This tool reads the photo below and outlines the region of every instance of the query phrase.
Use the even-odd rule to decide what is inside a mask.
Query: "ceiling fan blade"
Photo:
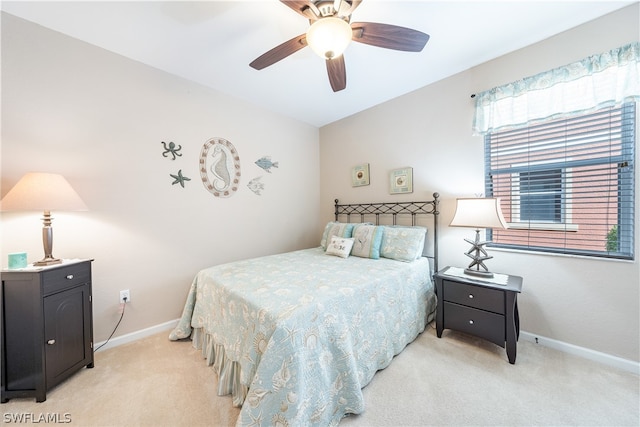
[[[269,66],[281,60],[307,46],[306,34],[301,34],[279,45],[263,54],[250,63],[249,65],[256,70],[260,70]]]
[[[315,4],[310,1],[304,0],[279,0],[284,4],[290,8],[304,17],[313,21],[317,20],[320,14]]]
[[[336,58],[326,60],[326,65],[330,83],[332,88],[334,92],[340,91],[346,88],[346,71],[344,59],[343,55]]]
[[[353,30],[353,41],[389,49],[413,52],[418,52],[422,50],[431,36],[417,30],[393,25],[378,23],[359,22],[350,24]]]

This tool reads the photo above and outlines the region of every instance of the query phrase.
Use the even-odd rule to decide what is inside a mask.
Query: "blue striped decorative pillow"
[[[355,224],[351,223],[343,223],[331,221],[325,227],[321,241],[322,248],[326,251],[328,243],[332,242],[331,241],[331,237],[334,236],[346,238],[352,238],[352,231]]]
[[[380,256],[380,249],[383,237],[384,227],[367,224],[358,224],[353,227],[352,236],[354,239],[354,244],[351,253],[352,255],[365,258],[378,259]]]

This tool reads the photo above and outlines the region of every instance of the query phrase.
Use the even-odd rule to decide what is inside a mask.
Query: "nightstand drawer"
[[[504,314],[505,306],[505,295],[503,291],[486,288],[479,286],[474,286],[452,281],[444,280],[443,293],[443,301],[453,302],[467,306],[478,308],[500,314]]]
[[[90,262],[80,262],[58,268],[42,271],[43,294],[44,296],[86,283],[91,282],[91,271]]]
[[[504,316],[460,305],[453,303],[445,302],[443,307],[444,311],[444,328],[452,329],[471,334],[488,340],[502,347],[505,347],[505,320]]]

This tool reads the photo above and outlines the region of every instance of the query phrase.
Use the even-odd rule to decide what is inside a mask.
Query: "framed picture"
[[[369,165],[367,162],[366,164],[356,165],[352,170],[352,185],[353,187],[369,185],[370,184],[369,171]]]
[[[411,166],[405,168],[397,169],[390,171],[390,193],[395,194],[412,193],[413,189],[412,187],[413,175]]]

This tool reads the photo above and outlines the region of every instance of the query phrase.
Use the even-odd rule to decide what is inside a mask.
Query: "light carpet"
[[[439,340],[430,326],[385,369],[377,373],[370,384],[364,388],[365,413],[344,418],[340,427],[383,426],[561,426],[640,426],[640,378],[636,375],[525,341],[519,341],[516,365],[509,364],[504,349],[477,338],[452,331],[445,331]],[[233,426],[240,410],[233,407],[230,396],[216,396],[217,377],[212,367],[207,366],[199,351],[194,349],[188,340],[176,342],[169,341],[165,332],[141,340],[96,353],[94,369],[83,369],[63,383],[48,392],[46,402],[38,403],[33,399],[13,399],[1,406],[3,423],[10,424],[20,421],[36,421],[26,424],[43,425],[43,417],[53,417],[77,426]]]

